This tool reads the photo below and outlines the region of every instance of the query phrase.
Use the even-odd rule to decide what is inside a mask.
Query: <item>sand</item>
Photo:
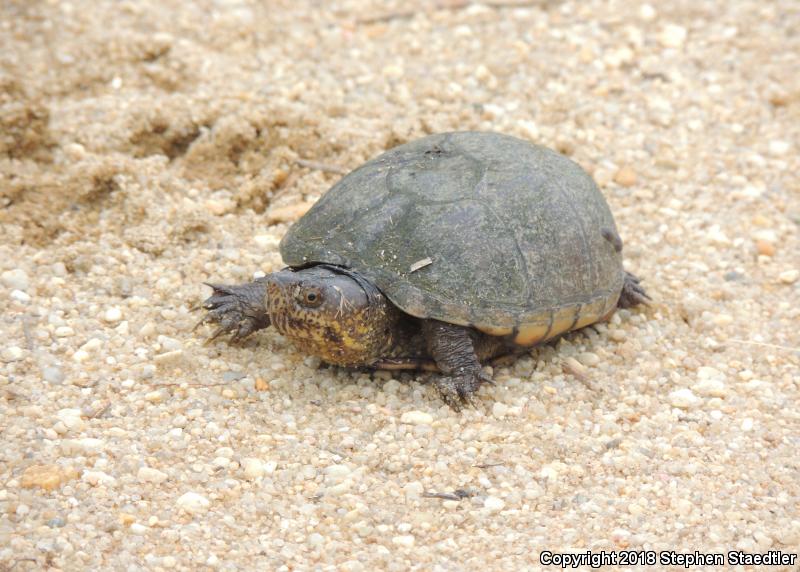
[[[0,458],[0,568],[15,570],[504,570],[539,569],[541,552],[634,551],[797,553],[800,548],[800,87],[800,12],[794,0],[709,2],[503,2],[327,2],[11,0],[0,6]],[[208,331],[191,332],[200,315],[190,309],[210,293],[202,281],[240,282],[282,266],[276,245],[289,226],[345,171],[390,147],[430,133],[458,129],[493,129],[557,148],[593,173],[616,215],[628,268],[641,276],[655,302],[648,309],[619,312],[610,323],[572,335],[492,372],[497,385],[480,389],[480,407],[457,414],[440,403],[425,374],[360,373],[322,366],[268,330],[239,347],[203,343]]]

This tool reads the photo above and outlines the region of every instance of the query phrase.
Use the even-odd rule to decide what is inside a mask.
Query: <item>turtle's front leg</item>
[[[474,394],[483,383],[492,383],[491,379],[482,373],[480,362],[476,354],[469,328],[434,320],[424,320],[422,324],[428,351],[435,361],[440,371],[444,374],[435,380],[435,384],[442,398],[449,406],[458,411],[463,404],[475,405]]]
[[[257,330],[270,326],[270,320],[266,307],[267,283],[265,278],[260,278],[251,282],[238,285],[225,285],[204,283],[213,289],[212,295],[203,302],[202,307],[208,312],[195,327],[198,327],[206,323],[215,323],[219,325],[208,341],[212,341],[224,333],[231,333],[231,341],[235,342],[245,338]]]

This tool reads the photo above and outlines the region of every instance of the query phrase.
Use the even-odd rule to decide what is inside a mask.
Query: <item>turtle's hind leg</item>
[[[249,283],[237,285],[225,285],[204,283],[213,289],[212,295],[205,300],[201,305],[208,312],[198,323],[195,328],[207,323],[215,323],[219,325],[208,341],[212,341],[223,334],[230,333],[232,342],[240,341],[259,329],[267,328],[270,324],[270,319],[266,309],[267,282],[262,278]]]
[[[640,284],[640,279],[625,270],[624,284],[617,305],[620,308],[629,308],[641,304],[648,304],[651,299]]]

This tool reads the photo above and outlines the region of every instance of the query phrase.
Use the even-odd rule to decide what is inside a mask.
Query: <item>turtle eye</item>
[[[307,307],[317,307],[323,302],[323,296],[321,290],[316,287],[313,286],[309,287],[301,288],[297,296],[299,303]]]

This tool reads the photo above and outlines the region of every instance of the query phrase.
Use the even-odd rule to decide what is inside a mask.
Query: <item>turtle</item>
[[[217,323],[210,340],[227,333],[235,343],[270,325],[302,350],[330,364],[347,367],[438,372],[433,382],[444,402],[455,409],[476,404],[475,392],[491,379],[481,366],[496,357],[517,354],[567,333],[609,318],[616,309],[636,306],[650,300],[637,277],[622,268],[622,242],[606,200],[589,174],[571,159],[544,146],[497,132],[459,131],[431,135],[394,147],[345,175],[290,227],[278,246],[286,267],[244,284],[206,283],[213,291],[202,305],[207,312],[198,324]]]

